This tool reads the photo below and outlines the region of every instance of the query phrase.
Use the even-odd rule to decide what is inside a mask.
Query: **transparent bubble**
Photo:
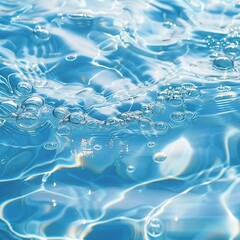
[[[127,172],[129,173],[133,173],[135,170],[135,166],[131,165],[127,166]]]
[[[157,152],[159,153],[155,153],[153,156],[153,161],[157,163],[160,163],[166,160],[167,159],[167,155],[166,154],[162,152]]]
[[[77,54],[70,54],[68,55],[67,55],[65,59],[66,59],[66,61],[72,62],[70,61],[75,61],[77,57]]]
[[[47,141],[44,145],[44,148],[47,150],[51,150],[49,151],[57,149],[58,145],[59,144],[55,141],[50,142],[52,141],[48,142]]]
[[[69,121],[74,124],[83,124],[85,122],[85,118],[83,114],[84,113],[77,112],[73,112],[75,113],[71,113],[70,116]]]
[[[155,238],[156,238],[160,237],[163,233],[163,228],[161,220],[157,218],[155,218],[150,220],[147,226],[147,234],[152,237]]]
[[[10,116],[12,114],[16,112],[18,108],[18,105],[12,100],[7,100],[0,103],[0,116],[5,118]]]
[[[23,102],[22,106],[25,108],[29,108],[35,110],[33,109],[38,109],[42,107],[44,103],[44,100],[39,96],[33,96],[28,98]]]
[[[169,128],[170,127],[168,123],[160,121],[158,122],[156,122],[154,126],[154,127],[159,133],[163,133],[162,134],[167,132]]]
[[[57,129],[57,133],[62,136],[66,136],[71,134],[71,129],[69,127],[65,126],[59,126]]]
[[[230,58],[226,57],[219,57],[215,59],[212,64],[213,68],[217,70],[229,70],[233,68],[234,67],[234,63]]]
[[[40,26],[36,26],[34,30],[33,29],[33,34],[36,40],[40,41],[41,42],[45,42],[49,40],[51,36],[50,32],[46,29]]]
[[[224,53],[229,56],[232,57],[236,57],[240,55],[240,48],[236,46],[230,46],[232,45],[228,46],[224,49]]]
[[[62,119],[66,118],[69,114],[69,113],[65,107],[58,107],[53,110],[53,114],[56,118],[61,119]]]
[[[32,93],[33,89],[32,85],[30,83],[26,82],[19,82],[16,87],[16,90],[19,95],[28,95]]]
[[[170,115],[170,119],[176,122],[181,122],[185,120],[185,118],[186,118],[184,113],[182,112],[174,112]]]
[[[98,144],[97,144],[95,145],[94,146],[94,150],[98,151],[102,149],[102,145]]]
[[[38,117],[32,113],[30,112],[25,112],[21,114],[17,117],[17,118],[16,122],[19,127],[23,129],[32,129],[36,127],[38,125],[39,121]]]
[[[155,146],[155,142],[148,142],[147,146],[150,148],[154,148]]]

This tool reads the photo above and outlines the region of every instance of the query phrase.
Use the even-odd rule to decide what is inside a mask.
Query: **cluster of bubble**
[[[237,70],[235,64],[238,59],[239,61],[240,51],[240,27],[231,27],[227,36],[221,39],[216,39],[212,36],[208,36],[205,40],[205,41],[210,49],[217,52],[218,53],[214,55],[214,60],[212,61],[212,65],[213,69],[221,71],[224,71]]]

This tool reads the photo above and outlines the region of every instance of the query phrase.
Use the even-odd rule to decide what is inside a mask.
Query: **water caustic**
[[[98,0],[86,1],[30,1],[24,2],[3,0],[0,4],[0,43],[0,221],[0,240],[48,240],[52,239],[71,240],[81,239],[88,240],[105,239],[127,240],[176,239],[239,239],[239,144],[240,129],[239,96],[240,44],[239,1],[205,0],[191,1],[143,0],[129,1]]]

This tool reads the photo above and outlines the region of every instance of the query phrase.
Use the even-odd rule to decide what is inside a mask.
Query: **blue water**
[[[240,1],[230,0],[78,0],[35,1],[0,0],[0,240],[196,240],[240,240],[240,95]]]

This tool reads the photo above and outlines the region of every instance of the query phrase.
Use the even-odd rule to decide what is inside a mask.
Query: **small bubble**
[[[175,107],[178,107],[182,105],[183,103],[183,99],[180,97],[174,97],[170,99],[169,100],[169,104]]]
[[[19,95],[27,95],[32,93],[33,89],[32,85],[30,83],[26,82],[21,82],[17,84],[16,89],[16,90]]]
[[[65,59],[67,59],[65,60],[71,62],[76,60],[77,56],[77,54],[71,54],[67,55]]]
[[[49,151],[54,150],[58,147],[58,143],[54,141],[55,142],[48,142],[44,144],[44,148],[47,150],[51,150]]]
[[[35,38],[36,39],[41,42],[45,42],[49,40],[51,36],[50,32],[46,29],[41,27],[42,26],[36,26],[34,30],[33,29],[33,34]]]
[[[213,62],[213,64],[212,64],[214,69],[219,70],[229,70],[233,68],[234,67],[234,63],[230,58],[226,57],[218,57],[220,58],[216,58]]]
[[[154,148],[155,146],[155,142],[148,142],[147,146],[150,148]]]
[[[14,101],[10,100],[7,100],[0,103],[0,115],[1,117],[5,117],[5,118],[10,116],[12,114],[16,112],[18,108],[18,106]]]
[[[228,46],[224,49],[224,53],[229,56],[232,57],[236,57],[240,55],[240,48],[235,46],[230,46],[232,45]]]
[[[66,118],[69,114],[66,108],[64,107],[58,107],[53,110],[53,114],[56,118],[61,119],[62,119]]]
[[[71,113],[70,116],[69,121],[74,124],[83,124],[85,122],[85,118],[83,114],[79,112],[73,112],[75,113]]]
[[[153,114],[160,114],[164,112],[165,110],[165,106],[164,105],[160,103],[156,103],[153,107],[153,111],[152,109]]]
[[[44,103],[44,101],[41,97],[37,96],[33,96],[28,98],[22,103],[24,104],[22,104],[24,108],[33,109],[31,110],[36,110],[42,107]]]
[[[94,144],[94,148],[97,152],[98,151],[102,149],[102,145],[98,144],[96,144],[95,146]]]
[[[131,165],[127,166],[127,172],[129,173],[133,173],[135,170],[135,166]]]
[[[180,122],[184,121],[186,117],[185,116],[183,112],[174,112],[170,115],[170,119],[176,122]]]
[[[57,133],[62,136],[65,136],[70,135],[71,131],[69,127],[65,126],[59,126],[57,129]]]
[[[163,233],[163,229],[162,224],[160,220],[161,219],[155,218],[150,220],[147,226],[147,231],[148,235],[154,238],[156,238],[160,237]]]
[[[162,152],[157,152],[159,153],[155,153],[153,156],[153,161],[157,163],[160,163],[166,160],[167,159],[167,155],[166,154]]]
[[[169,124],[165,122],[159,121],[161,122],[156,122],[154,126],[155,129],[161,134],[163,134],[167,132],[169,128]]]
[[[38,117],[32,113],[30,112],[25,112],[21,114],[17,117],[17,118],[16,122],[19,127],[25,129],[30,129],[34,128],[38,125],[39,121]]]

